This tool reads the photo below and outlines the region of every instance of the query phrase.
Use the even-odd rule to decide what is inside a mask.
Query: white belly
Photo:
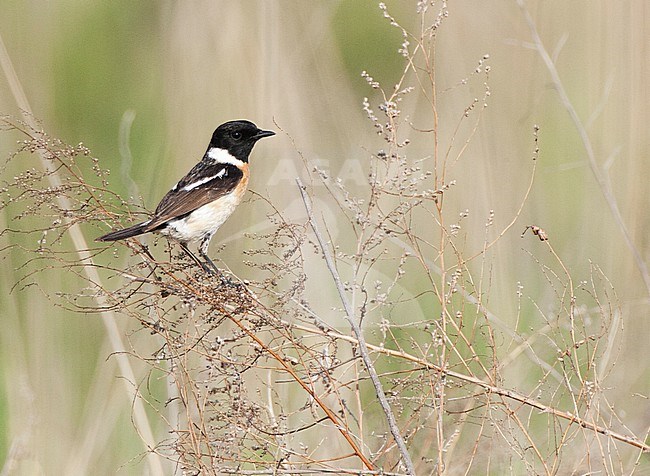
[[[214,234],[232,213],[240,202],[243,194],[229,194],[214,202],[205,205],[195,210],[185,217],[181,219],[169,221],[166,228],[160,231],[182,242],[197,241]]]

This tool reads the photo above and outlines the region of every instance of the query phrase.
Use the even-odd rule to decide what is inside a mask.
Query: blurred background
[[[85,1],[30,2],[5,0],[0,7],[0,34],[35,115],[49,134],[73,145],[82,141],[111,173],[109,186],[124,198],[152,209],[165,192],[203,155],[214,127],[227,120],[245,118],[280,134],[257,145],[252,155],[252,190],[267,197],[290,216],[301,217],[301,204],[293,178],[307,176],[302,157],[339,177],[352,189],[365,183],[366,159],[382,145],[361,107],[363,98],[379,99],[360,74],[364,70],[390,91],[404,69],[404,60],[397,52],[402,34],[384,18],[375,0],[314,1],[288,0],[171,2]],[[648,359],[643,356],[650,336],[649,297],[639,271],[588,164],[585,150],[536,50],[522,12],[515,2],[453,2],[437,36],[436,58],[441,138],[448,142],[466,106],[484,94],[483,78],[461,85],[488,53],[490,96],[476,134],[449,176],[459,183],[449,210],[451,217],[468,208],[477,229],[467,240],[468,251],[480,249],[489,212],[494,209],[496,226],[505,227],[519,207],[530,177],[534,124],[540,125],[540,156],[535,184],[519,223],[498,243],[493,261],[489,307],[503,322],[515,322],[517,283],[539,304],[552,306],[552,292],[529,253],[545,262],[550,256],[537,240],[519,238],[526,224],[542,226],[576,281],[589,279],[590,262],[600,266],[617,291],[624,326],[616,337],[616,364],[608,381],[617,412],[635,434],[644,435],[650,422]],[[19,451],[18,474],[144,474],[143,446],[131,423],[131,404],[126,397],[99,317],[68,312],[43,296],[75,282],[38,280],[38,285],[10,292],[25,257],[14,252],[2,256],[0,307],[0,462],[12,451]],[[647,181],[650,113],[649,10],[643,0],[619,2],[546,0],[526,2],[544,43],[554,58],[564,86],[593,143],[596,159],[612,188],[624,220],[644,260],[650,259]],[[213,240],[226,245],[219,258],[243,278],[249,270],[240,261],[247,240],[240,240],[241,230],[262,231],[271,226],[253,202],[244,204]],[[390,13],[407,31],[420,31],[416,2],[386,1]],[[0,114],[21,115],[4,75],[0,80]],[[120,322],[130,344],[145,354],[148,344],[133,322]],[[433,128],[433,120],[418,109],[415,101],[407,111],[422,129]],[[0,137],[3,162],[16,147],[17,136],[4,132]],[[408,154],[426,158],[432,145],[419,141]],[[37,165],[13,162],[7,173]],[[11,225],[11,216],[1,215],[3,229]],[[337,213],[332,209],[320,211],[327,217]],[[164,436],[164,424],[154,429]]]

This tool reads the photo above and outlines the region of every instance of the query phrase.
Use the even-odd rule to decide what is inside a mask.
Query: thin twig
[[[347,475],[363,476],[368,475],[393,476],[402,476],[402,473],[386,472],[379,470],[364,470],[354,469],[334,468],[330,469],[326,468],[313,469],[305,468],[288,469],[276,468],[260,470],[243,470],[239,467],[235,468],[219,468],[220,474],[231,474],[252,476],[273,475],[320,475],[324,474]]]
[[[331,255],[319,230],[314,217],[311,201],[301,180],[296,178],[297,183],[307,212],[309,221],[319,244],[329,270],[333,278],[340,298],[345,310],[346,317],[356,337],[361,357],[368,372],[378,398],[380,405],[384,411],[389,428],[402,457],[407,474],[415,476],[414,466],[403,438],[375,368],[369,355],[367,345],[360,327],[354,317],[354,312],[347,298],[339,275]]]

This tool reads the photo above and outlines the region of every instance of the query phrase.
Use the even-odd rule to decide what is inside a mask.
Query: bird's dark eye
[[[232,131],[230,134],[231,138],[232,138],[235,140],[240,140],[242,137],[242,133],[238,131]]]

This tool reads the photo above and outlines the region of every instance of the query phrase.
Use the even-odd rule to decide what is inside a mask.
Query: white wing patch
[[[190,191],[195,188],[200,186],[216,178],[220,179],[227,175],[227,169],[224,167],[216,174],[212,176],[204,178],[195,182],[189,184],[182,188],[183,191]]]

